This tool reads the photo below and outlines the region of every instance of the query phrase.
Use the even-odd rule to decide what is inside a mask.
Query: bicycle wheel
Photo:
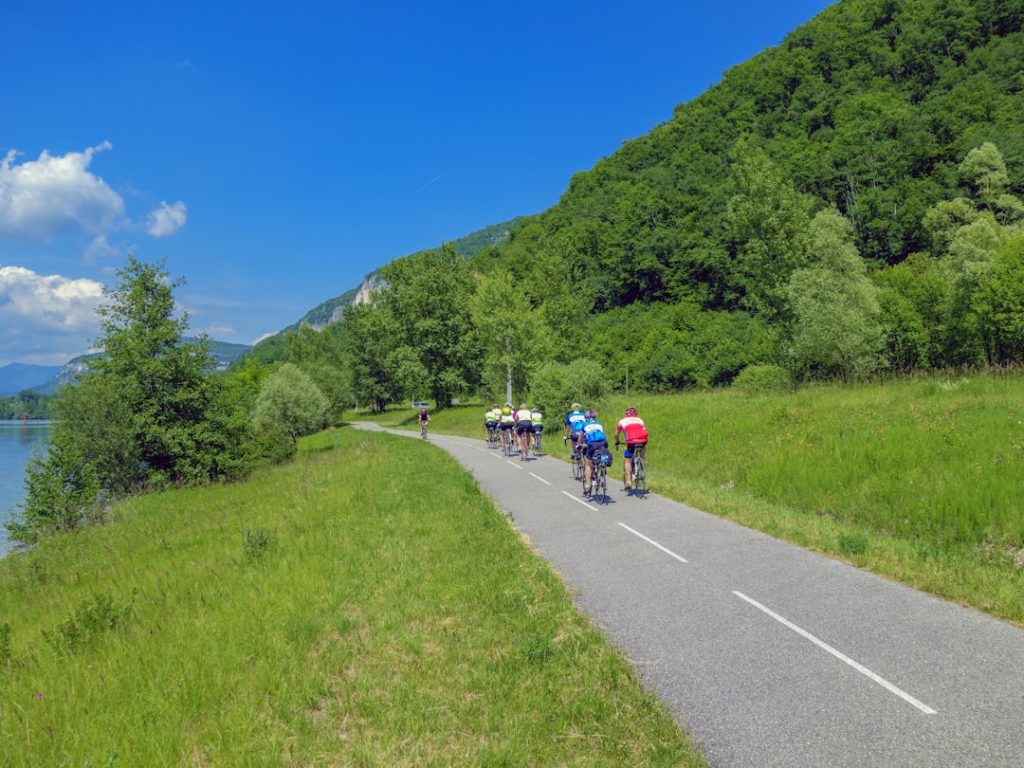
[[[600,493],[602,503],[607,503],[608,499],[607,490],[607,472],[603,463],[598,465],[597,474],[593,496],[596,497]]]
[[[642,496],[646,494],[647,486],[646,468],[643,459],[638,456],[634,460],[634,480],[633,485],[635,493]]]
[[[582,481],[583,477],[583,467],[582,462],[578,454],[574,453],[571,462],[573,480]]]

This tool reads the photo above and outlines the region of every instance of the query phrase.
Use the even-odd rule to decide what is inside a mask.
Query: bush
[[[71,656],[95,644],[102,635],[115,630],[127,623],[134,613],[134,600],[119,606],[109,594],[100,594],[81,602],[74,615],[60,624],[52,631],[44,631],[43,636],[45,640],[59,656]]]
[[[598,399],[605,393],[607,377],[601,365],[591,359],[581,358],[568,364],[548,363],[538,369],[531,382],[531,396],[537,406],[548,413],[566,412],[573,401],[591,403]]]
[[[93,467],[77,453],[60,442],[54,442],[45,458],[35,457],[27,465],[25,483],[27,495],[17,514],[5,524],[12,540],[24,544],[34,544],[41,537],[63,531],[70,531],[91,520],[99,518],[103,498],[99,479]]]
[[[739,391],[749,394],[780,392],[789,391],[792,387],[792,379],[790,374],[786,369],[773,365],[749,365],[735,379],[732,386]]]
[[[254,529],[246,529],[243,541],[243,551],[244,559],[250,563],[256,562],[263,559],[267,552],[275,546],[276,542],[276,537],[274,533],[268,529],[264,528],[258,528]]]

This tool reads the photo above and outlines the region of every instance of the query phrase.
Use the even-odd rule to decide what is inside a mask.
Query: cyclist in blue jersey
[[[597,413],[592,409],[585,412],[586,419],[580,440],[585,447],[584,480],[584,496],[590,496],[593,478],[593,469],[591,461],[596,457],[605,454],[609,454],[607,437],[603,426],[597,419]]]
[[[565,427],[564,438],[572,440],[572,450],[575,454],[582,446],[579,439],[586,421],[586,416],[579,403],[573,403],[565,419]]]

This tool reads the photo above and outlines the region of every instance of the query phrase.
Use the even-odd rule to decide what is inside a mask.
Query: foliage
[[[25,484],[27,494],[16,515],[5,524],[11,540],[24,545],[35,543],[43,536],[73,530],[88,520],[99,516],[102,502],[100,479],[92,464],[62,441],[53,443],[45,458],[34,456],[26,467]]]
[[[109,593],[98,593],[82,601],[77,608],[74,614],[51,630],[43,630],[42,636],[58,656],[66,657],[74,655],[96,644],[102,636],[124,626],[134,616],[134,606],[133,599],[120,606]]]
[[[107,290],[107,303],[100,308],[103,354],[89,358],[90,371],[60,391],[55,406],[58,416],[47,457],[31,465],[27,477],[27,498],[19,516],[11,523],[13,539],[27,544],[40,536],[77,527],[95,514],[101,499],[127,494],[152,486],[193,483],[240,477],[251,468],[252,443],[250,423],[238,389],[224,386],[223,379],[211,375],[212,361],[204,338],[195,343],[183,343],[188,317],[175,318],[173,291],[182,281],[171,281],[162,265],[145,264],[129,256],[114,288]]]
[[[485,382],[493,396],[504,399],[507,371],[512,374],[513,391],[523,391],[530,380],[532,371],[547,355],[544,319],[531,305],[529,299],[508,271],[498,269],[481,280],[472,297],[470,306],[473,327],[480,341]]]
[[[581,358],[566,364],[550,362],[543,365],[537,370],[531,386],[530,397],[545,413],[553,414],[566,413],[572,402],[593,403],[605,394],[607,386],[607,376],[599,363],[589,358]]]
[[[733,382],[732,387],[736,390],[751,394],[783,392],[791,390],[793,385],[791,373],[784,368],[774,365],[761,364],[746,366]]]
[[[293,443],[301,436],[314,432],[325,426],[330,403],[314,382],[298,367],[290,363],[284,363],[262,385],[254,407],[254,421],[257,429],[281,432],[289,435]]]
[[[243,537],[243,557],[247,562],[252,563],[262,560],[270,550],[276,546],[277,540],[276,534],[272,530],[262,527],[246,530]]]
[[[0,397],[0,420],[20,420],[26,417],[30,419],[51,419],[55,416],[54,397],[29,390],[25,390],[12,397]]]
[[[421,399],[428,394],[441,408],[449,406],[454,396],[472,389],[479,383],[479,347],[470,319],[470,298],[473,290],[472,277],[467,264],[447,243],[440,251],[429,251],[392,262],[381,271],[386,284],[379,295],[380,309],[392,323],[390,340],[400,361],[397,372],[405,394]]]
[[[1007,242],[996,255],[990,271],[979,288],[976,304],[979,317],[979,329],[993,364],[1003,364],[1024,361],[1024,232]]]
[[[879,319],[881,310],[877,298],[877,289],[867,276],[865,266],[853,244],[853,225],[834,209],[819,212],[812,222],[809,234],[810,267],[795,271],[789,281],[788,297],[793,317],[791,331],[791,354],[797,370],[805,376],[840,376],[846,378],[871,372],[877,367],[882,343],[882,330]]]

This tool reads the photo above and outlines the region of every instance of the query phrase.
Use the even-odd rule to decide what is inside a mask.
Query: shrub
[[[0,667],[7,665],[11,658],[11,639],[12,629],[9,623],[0,624]]]
[[[243,541],[243,554],[246,561],[252,563],[263,559],[267,552],[276,545],[276,536],[271,530],[264,528],[258,528],[254,529],[246,529]]]
[[[838,541],[838,548],[843,554],[850,555],[862,555],[867,551],[869,544],[867,536],[861,533],[853,534],[840,534]]]
[[[789,391],[792,387],[792,379],[789,372],[784,368],[774,365],[750,365],[745,368],[734,381],[732,386],[738,390],[750,394],[767,393]]]
[[[60,624],[53,631],[44,631],[43,636],[45,640],[59,656],[71,656],[86,648],[90,647],[104,634],[115,630],[127,623],[134,613],[133,600],[119,606],[109,594],[99,594],[83,601],[76,610],[74,615]]]

